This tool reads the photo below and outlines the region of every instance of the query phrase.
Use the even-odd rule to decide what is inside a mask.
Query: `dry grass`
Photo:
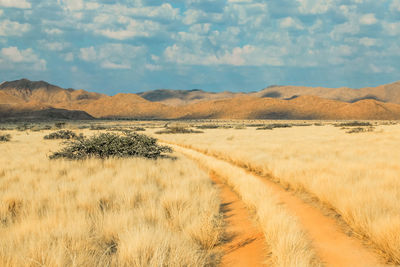
[[[256,216],[258,222],[264,234],[270,254],[266,260],[267,266],[293,267],[291,266],[305,267],[322,266],[312,247],[309,239],[302,229],[296,218],[287,213],[285,209],[281,206],[271,190],[266,187],[261,181],[248,174],[242,169],[220,160],[206,156],[198,152],[174,146],[175,150],[180,151],[197,161],[206,168],[214,171],[228,185],[240,196],[243,201]]]
[[[174,161],[169,159],[152,160],[138,159],[119,159],[74,161],[48,160],[47,155],[59,148],[59,142],[47,142],[43,140],[43,133],[13,132],[13,141],[0,145],[1,153],[0,160],[0,266],[215,266],[219,260],[219,253],[215,248],[220,241],[223,233],[222,220],[219,210],[220,203],[217,190],[213,186],[207,174],[200,170],[189,160],[179,159]]]
[[[388,262],[400,264],[400,215],[399,210],[400,188],[400,125],[382,125],[377,127],[375,132],[369,132],[350,135],[339,129],[332,126],[323,126],[297,127],[286,129],[275,129],[271,131],[257,131],[253,128],[240,131],[215,129],[198,136],[164,136],[162,139],[196,148],[262,174],[278,181],[285,186],[297,191],[306,192],[316,197],[323,203],[333,208],[354,231],[365,239],[371,242]]]

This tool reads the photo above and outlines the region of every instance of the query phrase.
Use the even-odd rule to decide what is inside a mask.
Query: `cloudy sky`
[[[136,92],[159,88],[188,89],[199,88],[212,91],[246,91],[259,90],[269,85],[301,85],[335,87],[346,86],[357,88],[388,83],[400,80],[400,0],[180,0],[174,1],[142,0],[0,0],[0,82],[24,77],[34,80],[45,80],[63,87],[79,88],[111,94],[118,92]]]

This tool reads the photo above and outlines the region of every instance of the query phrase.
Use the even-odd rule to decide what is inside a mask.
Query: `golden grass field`
[[[217,190],[213,186],[207,174],[199,169],[194,163],[186,159],[171,160],[167,159],[154,160],[132,159],[87,160],[80,162],[47,159],[47,154],[58,149],[60,141],[43,140],[43,132],[10,132],[13,138],[11,142],[0,144],[0,266],[211,266],[219,261],[219,251],[214,249],[223,236],[223,222],[219,212],[220,203]]]
[[[381,253],[384,258],[389,262],[400,264],[400,212],[399,208],[400,190],[400,125],[379,125],[374,132],[348,134],[340,128],[327,125],[323,126],[293,127],[270,130],[257,130],[250,128],[241,130],[231,129],[208,129],[203,134],[181,135],[166,135],[160,136],[163,140],[191,147],[247,168],[270,178],[295,191],[306,192],[331,208],[351,227],[353,231]]]
[[[49,160],[48,155],[61,147],[61,141],[42,139],[50,130],[36,132],[8,130],[0,132],[12,134],[11,142],[0,143],[0,266],[218,266],[225,252],[219,246],[226,241],[224,218],[220,208],[222,201],[217,188],[206,172],[211,170],[217,174],[223,182],[237,194],[252,214],[252,219],[265,236],[265,252],[264,263],[268,266],[324,266],[310,236],[296,217],[275,197],[273,192],[247,171],[251,171],[277,183],[297,196],[323,209],[331,209],[331,215],[348,227],[342,230],[361,240],[364,245],[376,252],[381,263],[400,264],[400,212],[398,203],[400,198],[400,125],[380,125],[372,132],[349,134],[344,130],[326,123],[322,126],[279,128],[271,130],[257,130],[253,127],[235,127],[227,129],[201,129],[205,133],[189,134],[153,134],[164,126],[166,122],[106,122],[106,127],[139,125],[147,128],[144,132],[172,145],[176,159],[92,159],[81,161]],[[101,131],[79,130],[75,123],[67,127],[89,136]]]

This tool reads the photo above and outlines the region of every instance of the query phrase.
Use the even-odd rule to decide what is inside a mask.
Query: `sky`
[[[121,92],[138,92],[155,89],[203,89],[209,91],[257,91],[271,85],[291,85],[358,88],[385,84],[400,80],[400,0],[228,0],[179,0],[175,1],[143,0],[0,0],[0,82],[24,78],[47,81],[65,88],[83,89],[112,95]]]

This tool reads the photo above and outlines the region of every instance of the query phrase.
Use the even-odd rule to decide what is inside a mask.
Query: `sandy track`
[[[315,249],[320,259],[324,262],[326,266],[335,266],[370,267],[383,266],[376,255],[370,250],[364,247],[359,240],[350,237],[341,231],[335,220],[326,216],[316,208],[306,203],[291,193],[287,191],[278,184],[250,172],[255,179],[260,179],[267,186],[271,189],[288,211],[296,216],[302,225],[305,231],[307,231]],[[175,145],[179,148],[180,152],[185,152],[185,150],[198,152],[205,156],[218,160],[226,161],[206,154],[197,150]],[[244,168],[231,163],[230,164],[242,169]]]
[[[222,183],[218,176],[214,173],[210,173],[210,177],[214,182],[220,191],[221,202],[221,209],[224,215],[224,219],[226,223],[226,229],[227,241],[221,247],[224,254],[222,258],[221,266],[241,266],[245,267],[250,266],[266,266],[262,264],[266,257],[266,245],[263,233],[259,228],[254,225],[250,218],[250,215],[246,207],[237,195],[229,187]]]

